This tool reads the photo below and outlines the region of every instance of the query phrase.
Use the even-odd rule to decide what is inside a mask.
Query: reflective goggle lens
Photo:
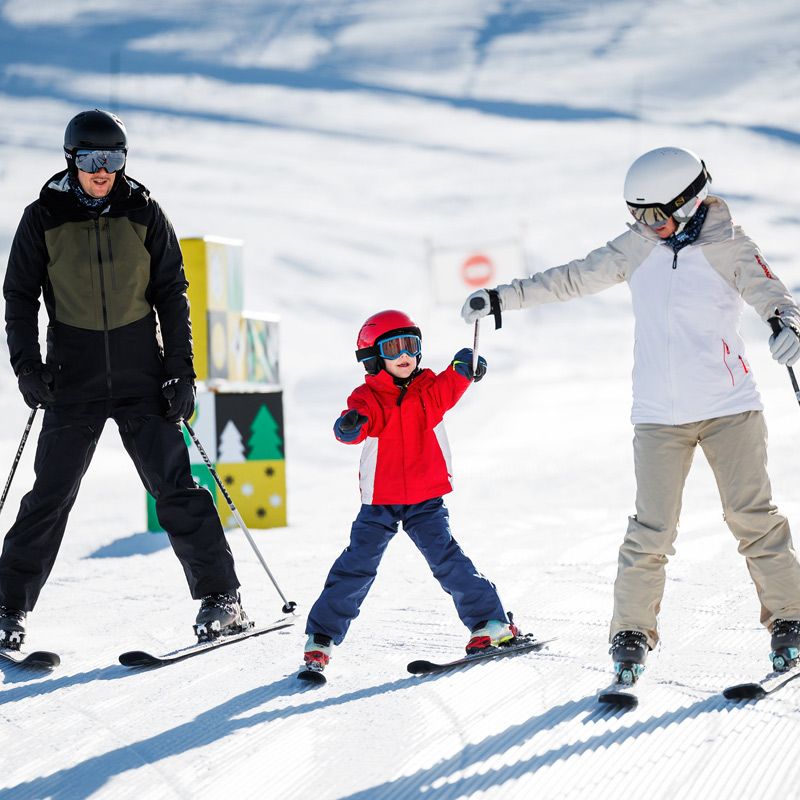
[[[656,229],[661,227],[669,221],[670,215],[666,213],[664,207],[660,205],[646,206],[640,207],[628,205],[629,210],[636,220],[651,228]]]
[[[397,358],[404,353],[412,357],[420,356],[421,350],[421,341],[419,337],[412,335],[401,335],[383,340],[378,343],[379,352],[381,357],[393,360]]]
[[[107,172],[113,173],[123,168],[126,160],[126,155],[124,151],[120,150],[78,150],[75,156],[75,164],[78,169],[84,172],[91,173],[96,173],[101,169],[105,168]]]

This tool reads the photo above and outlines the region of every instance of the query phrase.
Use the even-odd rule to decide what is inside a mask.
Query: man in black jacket
[[[80,113],[67,125],[64,147],[68,168],[47,181],[37,200],[25,209],[11,248],[4,286],[6,328],[11,361],[27,406],[46,409],[34,464],[36,479],[32,490],[23,498],[16,521],[5,537],[0,558],[0,647],[17,650],[24,639],[26,613],[32,610],[52,569],[77,492],[107,419],[112,418],[143,482],[156,501],[156,512],[184,569],[193,599],[202,600],[194,631],[201,640],[245,627],[234,562],[210,493],[194,484],[180,422],[193,414],[195,398],[191,328],[182,255],[172,225],[146,188],[126,175],[127,132],[117,116],[97,109]],[[41,359],[38,317],[40,297],[48,313],[46,362]]]

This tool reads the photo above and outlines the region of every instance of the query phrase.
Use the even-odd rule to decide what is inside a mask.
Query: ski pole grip
[[[780,320],[778,316],[770,317],[768,321],[772,328],[773,334],[775,337],[779,334],[783,327]]]
[[[470,301],[470,306],[472,309],[477,310],[484,308],[486,303],[483,297],[473,297]]]

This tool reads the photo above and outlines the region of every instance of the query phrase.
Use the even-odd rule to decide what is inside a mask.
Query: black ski
[[[0,658],[12,663],[22,668],[49,671],[60,665],[60,658],[58,654],[46,651],[35,651],[28,654],[23,654],[16,651],[0,650]]]
[[[553,639],[541,641],[525,636],[518,636],[511,644],[490,648],[484,652],[467,656],[445,663],[436,663],[424,660],[413,661],[406,666],[409,673],[417,675],[429,675],[455,669],[482,661],[503,657],[530,651],[536,651],[541,649]]]
[[[293,622],[284,622],[270,626],[250,628],[240,632],[220,637],[210,641],[197,644],[163,655],[155,655],[141,651],[129,651],[120,655],[119,660],[122,665],[128,667],[151,667],[162,666],[178,662],[216,649],[224,646],[267,633],[287,628],[293,625]]]
[[[298,679],[309,684],[319,686],[327,683],[327,679],[321,671],[312,669],[305,668],[299,672],[297,676]]]
[[[615,679],[609,687],[599,693],[597,698],[599,703],[621,709],[628,709],[635,708],[638,704],[638,682],[632,684],[628,684]]]
[[[781,689],[800,675],[800,665],[796,665],[789,670],[781,672],[773,671],[759,681],[740,684],[726,688],[723,692],[725,698],[733,701],[748,700],[757,700],[774,693]]]

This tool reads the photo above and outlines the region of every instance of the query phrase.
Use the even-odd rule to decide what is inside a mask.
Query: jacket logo
[[[755,254],[755,258],[757,262],[761,267],[765,274],[769,279],[774,279],[774,277],[771,273],[766,263],[762,259],[759,254]]]

